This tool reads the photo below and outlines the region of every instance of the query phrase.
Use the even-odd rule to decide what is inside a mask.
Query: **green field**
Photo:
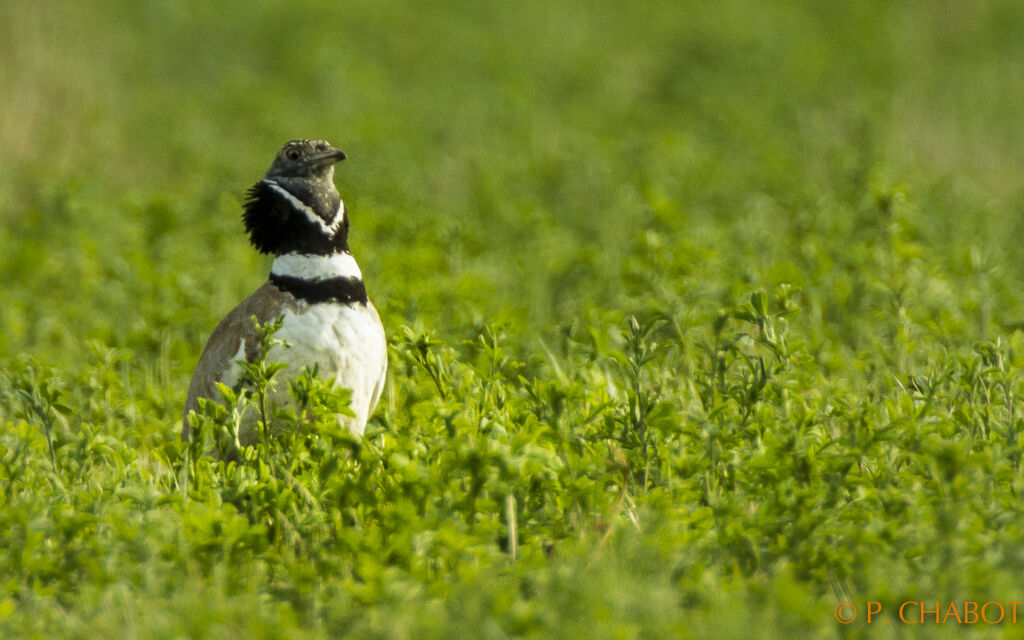
[[[3,0],[0,17],[0,638],[1023,638],[1024,602],[1024,241],[1024,4],[1017,0],[823,3],[810,0],[693,2],[546,1],[233,3]],[[218,319],[265,280],[271,261],[247,245],[240,202],[285,140],[323,137],[349,154],[335,176],[353,221],[350,242],[389,334],[391,367],[387,389],[363,439],[332,429],[329,409],[345,397],[306,380],[307,412],[273,419],[295,427],[228,463],[180,443],[180,415],[191,370]],[[227,428],[231,413],[209,406],[199,421],[210,433]]]

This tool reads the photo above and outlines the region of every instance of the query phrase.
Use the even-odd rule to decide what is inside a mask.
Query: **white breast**
[[[296,312],[285,312],[283,325],[275,337],[286,341],[291,347],[275,346],[267,356],[271,362],[285,362],[289,366],[278,375],[284,377],[292,377],[300,374],[303,368],[318,364],[320,377],[327,378],[334,377],[337,386],[352,389],[351,407],[357,415],[346,423],[355,434],[361,434],[378,398],[387,362],[386,340],[383,329],[375,313],[365,306],[357,304],[320,303],[311,305],[302,304]],[[287,385],[278,382],[276,396],[284,396],[287,392]]]

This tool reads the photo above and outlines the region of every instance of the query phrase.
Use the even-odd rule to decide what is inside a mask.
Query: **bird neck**
[[[353,256],[346,250],[326,255],[292,252],[278,255],[272,265],[269,280],[277,288],[309,303],[330,302],[367,304],[367,297],[361,272]]]
[[[361,271],[354,257],[347,250],[326,255],[322,255],[294,252],[278,255],[273,262],[271,269],[271,274],[313,281],[331,278],[344,277],[362,279]]]

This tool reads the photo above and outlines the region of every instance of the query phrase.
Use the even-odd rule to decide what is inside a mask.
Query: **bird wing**
[[[198,407],[198,398],[220,399],[215,383],[221,381],[238,359],[249,359],[255,356],[258,342],[258,335],[252,321],[254,315],[261,324],[275,319],[288,308],[294,307],[294,299],[267,282],[240,303],[220,321],[210,337],[200,357],[189,386],[183,414],[182,439],[187,440],[190,435],[187,415]]]

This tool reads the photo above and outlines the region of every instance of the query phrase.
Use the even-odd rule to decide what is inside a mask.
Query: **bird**
[[[334,166],[347,156],[322,139],[291,139],[278,151],[265,175],[247,191],[242,218],[251,243],[259,253],[274,255],[268,280],[227,314],[214,329],[201,354],[188,389],[183,416],[182,440],[192,438],[187,416],[198,408],[199,398],[220,399],[216,382],[232,387],[238,384],[243,370],[238,360],[252,361],[258,355],[259,339],[253,317],[262,325],[282,318],[282,325],[275,335],[286,344],[275,344],[267,354],[267,360],[287,365],[278,376],[295,377],[307,366],[323,378],[334,378],[334,386],[351,389],[351,408],[355,416],[337,415],[339,422],[359,437],[381,396],[387,372],[387,346],[385,330],[377,310],[368,299],[362,273],[348,246],[349,216],[334,182]],[[238,429],[242,446],[256,444],[256,416],[251,410]],[[268,397],[279,406],[287,402],[287,385],[275,384]]]

